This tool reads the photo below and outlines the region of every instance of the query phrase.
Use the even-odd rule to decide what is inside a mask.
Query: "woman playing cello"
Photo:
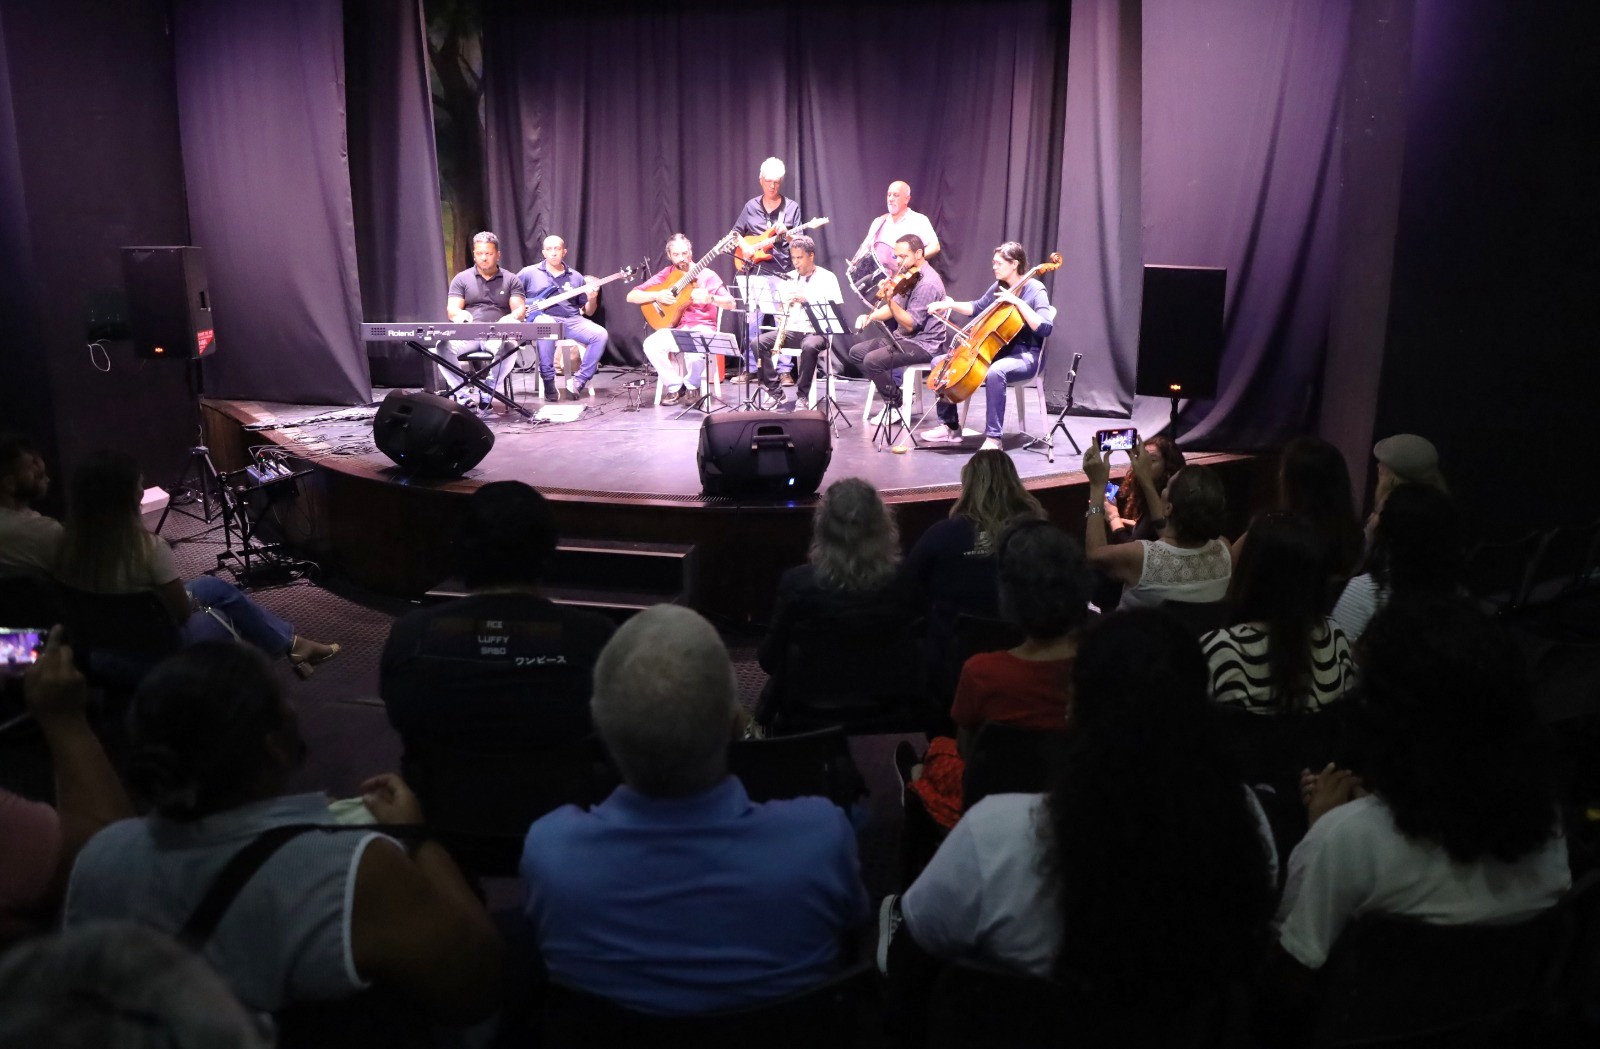
[[[1013,240],[996,247],[991,264],[996,280],[979,299],[961,303],[947,297],[930,305],[929,311],[943,315],[953,310],[964,315],[981,314],[998,301],[1015,308],[1025,324],[991,361],[984,381],[986,412],[983,449],[1000,449],[1004,421],[1007,385],[1031,378],[1038,370],[1042,345],[1052,330],[1055,310],[1041,281],[1030,278],[1018,287],[1012,287],[1028,268],[1025,248]],[[952,444],[962,441],[958,404],[941,397],[936,410],[942,424],[920,434],[925,442]]]

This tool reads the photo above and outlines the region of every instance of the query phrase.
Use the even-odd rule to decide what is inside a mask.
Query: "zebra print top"
[[[1281,698],[1273,695],[1268,656],[1269,636],[1261,624],[1245,623],[1212,632],[1201,638],[1201,645],[1209,663],[1211,696],[1217,702],[1241,707],[1252,713],[1270,715],[1282,712],[1286,708]],[[1298,710],[1312,711],[1338,699],[1354,681],[1354,667],[1348,642],[1339,627],[1326,618],[1322,627],[1312,633],[1312,679],[1309,694],[1299,697]]]

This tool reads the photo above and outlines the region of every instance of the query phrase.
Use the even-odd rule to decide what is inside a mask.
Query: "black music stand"
[[[704,359],[702,385],[708,384],[708,374],[712,356],[738,356],[741,352],[732,335],[723,332],[698,329],[669,329],[679,353],[687,360],[689,354],[700,353]],[[708,415],[720,410],[734,410],[732,406],[713,394],[702,392],[688,405],[683,408],[674,418],[681,418],[690,411],[700,411]]]
[[[840,303],[824,302],[806,302],[801,304],[815,333],[825,337],[826,343],[818,355],[818,361],[823,364],[821,379],[822,383],[820,400],[826,418],[837,436],[837,420],[843,420],[848,428],[854,426],[832,395],[833,363],[832,342],[834,338],[845,336],[847,328],[839,311]],[[814,372],[812,382],[814,387],[819,378]]]
[[[1073,410],[1075,406],[1074,394],[1077,374],[1083,353],[1074,353],[1066,391],[1066,400],[1051,429],[1044,437],[1031,437],[1022,449],[1039,453],[1041,444],[1049,462],[1054,463],[1053,443],[1055,435],[1058,431],[1065,435],[1075,454],[1081,455],[1082,451],[1066,426],[1064,420]]]

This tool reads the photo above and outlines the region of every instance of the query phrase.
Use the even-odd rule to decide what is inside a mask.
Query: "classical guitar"
[[[709,252],[694,263],[689,269],[674,276],[671,272],[661,281],[641,286],[641,291],[671,291],[674,300],[669,304],[654,300],[641,304],[640,308],[646,321],[652,328],[663,329],[675,327],[684,312],[689,307],[699,273],[719,255],[732,249],[739,239],[738,232],[731,230]]]
[[[625,266],[617,272],[597,280],[591,279],[582,284],[560,293],[527,303],[527,315],[531,316],[546,311],[552,306],[597,289],[618,280],[631,281],[638,273],[642,272],[641,267]]]
[[[751,265],[771,260],[773,256],[771,249],[781,235],[793,235],[828,224],[830,220],[827,216],[810,220],[781,234],[777,225],[770,227],[763,233],[740,237],[735,249],[735,270],[742,272]]]

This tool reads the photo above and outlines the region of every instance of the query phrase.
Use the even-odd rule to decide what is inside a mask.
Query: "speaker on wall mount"
[[[706,416],[701,425],[697,459],[703,494],[715,496],[753,495],[786,498],[815,494],[832,456],[832,434],[824,414],[815,410],[789,413],[770,411],[721,413]]]
[[[407,472],[421,476],[458,477],[478,464],[494,446],[494,434],[482,420],[453,400],[427,393],[394,390],[384,399],[373,422],[374,441],[380,451]]]
[[[122,248],[129,323],[137,357],[193,360],[211,356],[217,350],[203,254],[197,246],[134,246]]]

